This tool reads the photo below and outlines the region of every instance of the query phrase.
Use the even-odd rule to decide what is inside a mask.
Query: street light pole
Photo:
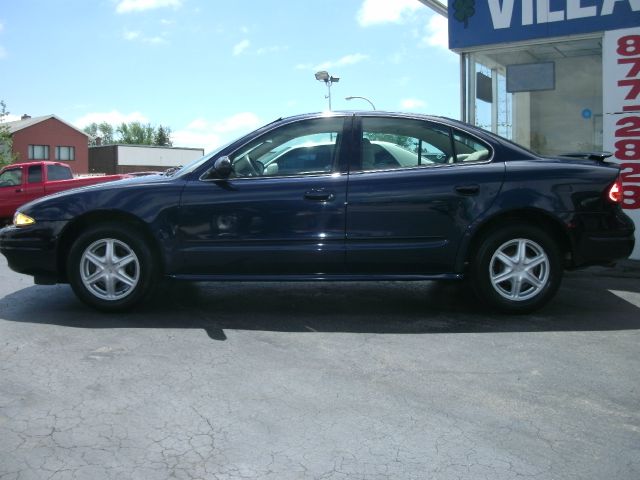
[[[350,97],[345,97],[345,100],[360,99],[367,101],[371,106],[373,110],[376,110],[376,108],[372,101],[365,97],[361,96],[348,96]]]
[[[331,76],[328,72],[324,71],[320,71],[315,74],[316,80],[321,81],[325,83],[328,89],[328,95],[324,97],[328,99],[329,107],[329,111],[333,110],[332,109],[331,98],[331,85],[334,83],[339,82],[340,78]]]

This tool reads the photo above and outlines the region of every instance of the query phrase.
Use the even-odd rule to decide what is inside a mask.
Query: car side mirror
[[[227,156],[222,156],[215,161],[214,166],[214,170],[220,178],[228,178],[231,174],[233,170],[231,159]]]

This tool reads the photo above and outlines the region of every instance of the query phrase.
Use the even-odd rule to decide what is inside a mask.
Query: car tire
[[[117,223],[105,223],[91,228],[81,233],[71,246],[67,261],[67,275],[74,293],[86,304],[103,311],[112,312],[128,310],[149,296],[158,282],[159,273],[153,254],[144,238],[134,230],[135,227]]]
[[[557,243],[549,234],[539,228],[523,224],[512,224],[495,228],[482,238],[471,262],[471,278],[473,287],[479,299],[493,308],[504,313],[518,314],[532,312],[542,307],[553,298],[559,287],[563,272],[562,264]]]

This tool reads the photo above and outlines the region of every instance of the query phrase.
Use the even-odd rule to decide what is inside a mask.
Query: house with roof
[[[23,115],[21,119],[17,121],[2,123],[8,130],[12,137],[12,151],[17,157],[18,162],[45,160],[67,163],[75,174],[85,174],[89,172],[88,161],[88,147],[90,136],[86,133],[53,115],[34,117]]]

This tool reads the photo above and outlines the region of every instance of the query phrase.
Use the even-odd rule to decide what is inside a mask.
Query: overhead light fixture
[[[330,76],[329,75],[327,71],[320,71],[316,73],[315,72],[315,76],[316,80],[321,81],[325,81],[325,82],[329,81]]]
[[[315,75],[316,80],[324,82],[328,90],[328,94],[324,97],[328,99],[329,112],[332,110],[331,101],[331,85],[336,82],[339,82],[340,78],[331,76],[327,71],[317,71]]]

